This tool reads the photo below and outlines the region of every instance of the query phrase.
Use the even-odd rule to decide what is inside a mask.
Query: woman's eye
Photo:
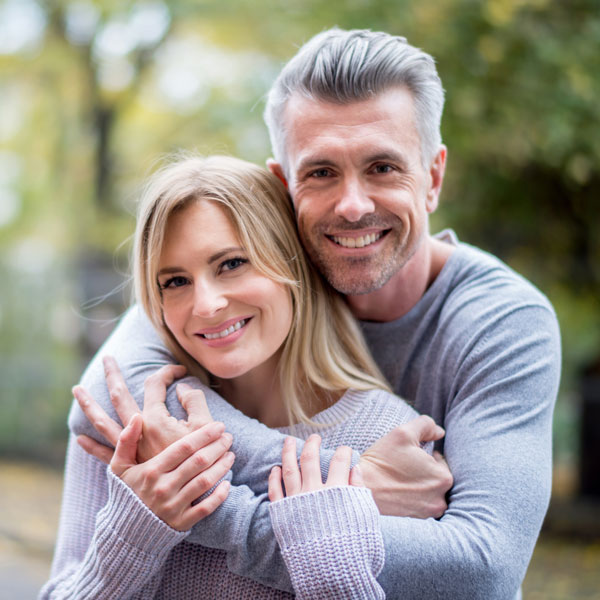
[[[221,271],[231,271],[237,269],[248,262],[247,259],[238,257],[232,258],[227,260],[222,263],[220,267]]]
[[[161,286],[162,289],[175,288],[181,287],[187,284],[187,279],[182,276],[176,276],[166,280]]]

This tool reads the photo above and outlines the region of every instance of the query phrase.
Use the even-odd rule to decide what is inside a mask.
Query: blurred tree
[[[404,36],[436,57],[448,97],[442,131],[450,151],[446,187],[432,227],[452,226],[461,238],[497,254],[543,289],[555,304],[563,329],[566,378],[557,421],[559,455],[573,452],[573,377],[600,349],[600,244],[593,228],[600,220],[597,198],[600,191],[600,127],[595,100],[600,94],[600,7],[597,0],[440,0],[434,3],[415,0],[204,0],[127,0],[0,0],[0,242],[2,269],[13,282],[13,293],[0,299],[0,324],[11,323],[10,339],[0,345],[2,355],[22,356],[20,364],[31,364],[32,356],[49,365],[48,349],[60,345],[64,375],[70,383],[80,366],[77,348],[56,337],[62,327],[39,324],[34,337],[48,340],[32,353],[26,315],[36,310],[61,315],[63,325],[81,336],[81,319],[63,310],[67,298],[81,312],[83,283],[88,288],[112,267],[110,257],[116,251],[122,271],[126,246],[118,246],[133,231],[132,213],[137,186],[160,155],[180,148],[232,153],[262,163],[269,154],[268,139],[261,119],[262,99],[282,63],[309,37],[328,26],[380,29]],[[26,303],[23,270],[56,283],[36,289],[36,303]],[[105,320],[119,311],[101,306],[84,311],[87,317]],[[88,295],[106,295],[115,284],[111,281]],[[32,383],[26,378],[18,384],[24,389]],[[65,392],[62,411],[70,400]]]

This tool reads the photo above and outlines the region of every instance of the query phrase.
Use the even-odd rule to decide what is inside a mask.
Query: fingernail
[[[233,441],[233,437],[231,433],[227,432],[226,432],[222,434],[222,436],[226,441],[231,442]]]
[[[178,385],[177,383],[176,389],[182,391],[187,391],[192,389],[192,388],[189,384],[185,383],[179,383]]]

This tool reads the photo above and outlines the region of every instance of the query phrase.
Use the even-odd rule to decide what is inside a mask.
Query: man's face
[[[436,209],[445,162],[445,148],[441,149],[429,170],[423,169],[412,95],[405,88],[395,88],[371,99],[344,105],[317,101],[294,95],[289,101],[285,113],[289,189],[295,207],[301,239],[312,260],[334,288],[343,293],[352,295],[369,293],[383,287],[417,252],[428,229],[428,213]],[[272,163],[271,169],[282,176],[280,166]]]

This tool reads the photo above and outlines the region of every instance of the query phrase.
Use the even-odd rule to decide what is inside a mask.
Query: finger
[[[167,387],[172,384],[175,379],[184,375],[186,370],[184,366],[168,364],[162,367],[146,379],[144,383],[144,411],[156,418],[170,416],[166,404]]]
[[[208,407],[206,400],[205,395],[201,390],[192,388],[191,386],[185,383],[177,384],[176,390],[178,398],[185,410],[188,416],[188,422],[192,424],[195,428],[199,428],[213,420],[212,416]]]
[[[280,500],[284,498],[282,483],[282,474],[281,467],[275,465],[271,470],[269,477],[268,484],[268,496],[270,501],[273,502]]]
[[[410,421],[403,426],[412,431],[418,443],[422,443],[439,440],[445,435],[445,431],[442,427],[438,426],[432,418],[426,415],[421,415],[415,419]]]
[[[361,470],[358,464],[350,471],[350,477],[349,481],[350,485],[358,487],[365,487],[364,479],[363,479]]]
[[[183,501],[190,504],[195,501],[212,488],[227,474],[233,464],[235,457],[234,453],[229,452],[224,455],[210,467],[187,482],[181,489],[180,496]]]
[[[138,414],[133,416],[129,423],[123,430],[120,435],[110,464],[115,475],[119,476],[127,469],[136,464],[137,445],[141,434],[143,421],[141,415]]]
[[[99,443],[91,437],[84,435],[77,436],[77,443],[89,454],[95,457],[105,464],[109,464],[110,463],[114,453],[113,449]]]
[[[224,424],[220,422],[212,422],[197,430],[191,432],[169,446],[152,459],[150,459],[160,471],[165,472],[172,471],[196,452],[219,438],[224,431]]]
[[[179,465],[173,472],[177,479],[180,489],[193,478],[207,469],[225,454],[231,446],[233,438],[230,434],[226,432],[217,439],[197,451]]]
[[[85,389],[81,386],[76,386],[71,390],[80,407],[94,428],[111,444],[115,446],[119,438],[122,428],[118,423],[111,418]]]
[[[140,409],[129,391],[115,359],[111,356],[105,356],[103,359],[104,373],[111,402],[123,424],[129,423],[133,415],[139,413]]]
[[[300,457],[300,461],[302,482],[302,491],[312,491],[323,487],[321,476],[320,467],[319,455],[321,440],[320,436],[313,434],[308,439],[305,444]]]
[[[296,440],[292,437],[287,437],[284,442],[282,453],[282,476],[285,488],[285,494],[288,496],[300,493],[302,486],[302,481],[300,473],[296,451]]]
[[[213,513],[226,499],[230,490],[230,483],[227,481],[222,481],[209,496],[197,504],[190,507],[184,514],[184,518],[182,524],[185,530],[189,529],[198,522]]]
[[[448,466],[447,462],[442,454],[438,451],[434,451],[433,453],[433,457],[436,461],[437,462],[442,464],[446,467],[448,467]]]
[[[350,467],[352,456],[352,451],[350,447],[346,446],[342,446],[337,448],[330,462],[327,480],[326,487],[345,485],[349,484]]]

